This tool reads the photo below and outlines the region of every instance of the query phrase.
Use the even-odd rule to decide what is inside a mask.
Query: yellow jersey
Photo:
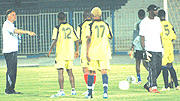
[[[162,21],[161,22],[162,30],[161,37],[163,46],[167,45],[172,44],[172,40],[176,40],[176,36],[177,37],[174,31],[174,28],[173,27],[168,21],[164,20]]]
[[[56,61],[61,60],[74,60],[74,49],[75,49],[74,45],[74,41],[78,40],[78,36],[76,35],[76,31],[74,29],[70,24],[63,22],[64,23],[60,23],[60,25],[56,26],[55,28],[54,26],[52,38],[53,40],[56,39],[57,39],[56,48]]]
[[[85,20],[83,23],[78,26],[77,30],[77,34],[82,42],[81,47],[81,59],[85,59],[88,57],[86,56],[87,50],[87,45],[86,41],[87,41],[86,33],[86,29],[87,25],[88,25],[93,21],[89,20]]]
[[[94,20],[92,23],[91,22],[87,28],[90,29],[87,32],[87,36],[91,36],[91,42],[89,50],[89,56],[91,59],[92,60],[101,60],[112,59],[111,54],[111,50],[109,41],[109,37],[111,39],[113,36],[111,28],[107,23],[101,20]]]

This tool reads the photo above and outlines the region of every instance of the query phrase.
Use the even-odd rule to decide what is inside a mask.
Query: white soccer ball
[[[122,90],[128,90],[129,89],[129,85],[128,81],[120,81],[119,84],[119,88]]]
[[[136,78],[133,76],[129,76],[128,75],[127,80],[131,85],[131,83],[134,84],[136,83]]]

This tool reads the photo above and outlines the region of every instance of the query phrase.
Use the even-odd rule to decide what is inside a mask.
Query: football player
[[[143,53],[143,57],[147,62],[149,75],[148,76],[148,81],[144,86],[144,88],[148,90],[149,92],[156,93],[160,93],[157,89],[157,79],[160,73],[161,73],[162,61],[162,45],[161,41],[160,34],[162,31],[161,25],[160,18],[157,17],[158,13],[158,9],[160,8],[153,4],[152,4],[148,6],[147,10],[149,14],[141,21],[140,26],[140,30],[139,35],[141,35],[141,45],[144,51]]]
[[[133,35],[133,39],[131,51],[135,51],[134,54],[134,55],[136,62],[136,71],[138,80],[138,84],[142,84],[141,83],[140,68],[141,60],[143,60],[143,50],[141,46],[139,32],[140,28],[139,26],[142,20],[144,19],[145,15],[145,11],[142,9],[141,8],[138,12],[138,16],[140,20],[139,21],[135,23],[134,28]],[[147,71],[147,66],[145,61],[143,61],[143,64]]]
[[[87,45],[86,40],[87,42],[86,32],[87,28],[86,30],[86,26],[90,24],[92,21],[91,19],[92,17],[91,11],[86,10],[86,11],[83,12],[83,16],[84,22],[78,26],[77,30],[77,34],[79,35],[81,46],[81,58],[80,56],[81,61],[81,65],[83,69],[84,77],[84,79],[87,86],[88,74],[89,74],[88,67],[89,63],[87,59],[86,53],[87,49],[86,47]],[[94,73],[94,81],[92,87],[92,91],[94,94],[94,88],[96,80],[96,73]],[[84,94],[88,94],[88,91],[84,92],[86,93],[82,93]]]
[[[113,36],[111,28],[107,23],[101,20],[102,11],[101,10],[99,7],[94,7],[91,12],[93,15],[93,17],[94,21],[87,26],[87,58],[89,62],[89,66],[88,85],[88,96],[87,94],[86,98],[92,98],[92,87],[94,79],[94,74],[97,69],[101,71],[103,84],[104,91],[103,96],[103,98],[108,98],[108,91],[107,93],[108,87],[108,77],[107,73],[109,69],[110,71],[110,63],[109,59],[111,59],[111,50],[109,41]]]
[[[55,67],[57,68],[58,72],[58,77],[60,89],[57,94],[51,96],[52,99],[54,97],[65,96],[64,90],[63,87],[64,80],[63,73],[65,68],[67,72],[69,77],[70,83],[72,88],[71,93],[71,95],[76,95],[75,86],[75,82],[72,70],[73,66],[74,55],[75,57],[76,59],[79,55],[79,44],[78,37],[74,29],[71,25],[66,22],[65,23],[66,18],[64,13],[62,12],[61,11],[58,15],[58,19],[60,23],[61,24],[53,28],[53,34],[52,39],[54,40],[48,53],[48,57],[50,55],[51,51],[56,44],[56,50]],[[74,52],[74,41],[76,41],[76,50],[75,55]]]
[[[172,64],[174,60],[173,45],[173,41],[176,40],[177,37],[175,33],[173,25],[168,21],[166,21],[165,16],[165,11],[163,10],[159,10],[158,13],[158,15],[161,20],[161,24],[163,32],[161,33],[161,37],[162,43],[164,50],[164,52],[162,60],[162,64],[163,76],[165,87],[166,88],[162,88],[161,91],[168,91],[171,89],[168,86],[168,69],[170,73],[173,80],[175,84],[175,88],[176,90],[180,90],[180,89],[177,78],[176,72],[173,67],[173,64]]]

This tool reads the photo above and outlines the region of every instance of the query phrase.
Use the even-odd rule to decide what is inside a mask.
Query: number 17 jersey
[[[74,60],[74,41],[78,40],[78,38],[74,29],[70,24],[63,22],[65,23],[60,23],[60,25],[55,27],[54,26],[52,39],[57,39],[56,48],[56,61],[61,60]]]
[[[91,42],[89,50],[89,56],[91,59],[92,60],[105,60],[113,58],[111,56],[111,50],[109,41],[109,37],[111,39],[113,36],[111,28],[107,23],[101,20],[94,20],[93,22],[89,24],[89,30],[87,32],[87,36],[91,36]]]

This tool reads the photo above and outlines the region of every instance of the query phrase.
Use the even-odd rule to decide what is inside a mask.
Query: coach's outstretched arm
[[[30,31],[23,30],[19,29],[15,29],[14,32],[14,33],[23,34],[29,34],[31,36],[35,36],[36,34],[34,32]]]
[[[48,53],[48,57],[50,57],[51,52],[55,45],[56,45],[57,41],[57,39],[53,40],[53,41],[50,48]]]

